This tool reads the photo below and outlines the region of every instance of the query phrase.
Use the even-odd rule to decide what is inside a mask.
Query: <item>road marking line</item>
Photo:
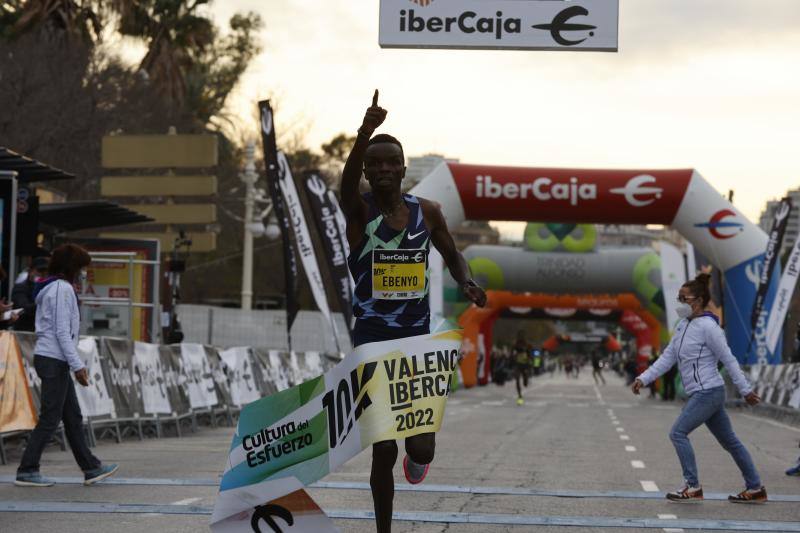
[[[487,514],[452,512],[418,512],[394,511],[393,520],[453,524],[471,524],[525,526],[599,527],[619,529],[628,528],[663,529],[666,521],[653,518],[625,518],[582,516],[571,517],[504,514]],[[155,512],[164,515],[211,515],[212,510],[210,506],[127,504],[83,502],[21,501],[0,501],[0,511],[13,512],[101,513],[115,513],[138,514]],[[768,532],[800,532],[800,523],[796,522],[695,519],[670,520],[671,526],[695,530],[761,531]],[[326,514],[333,519],[367,520],[374,521],[374,512],[370,510],[344,509],[325,509]]]
[[[673,514],[658,514],[658,518],[662,520],[677,520],[677,516]],[[679,528],[673,528],[669,527],[662,530],[666,533],[683,533],[685,529]]]
[[[741,413],[741,416],[755,421],[763,422],[767,424],[789,430],[795,432],[800,433],[800,429],[795,427],[772,420],[748,414]]]
[[[625,448],[626,451],[629,452],[636,452],[636,447],[630,445],[626,445]]]
[[[640,483],[642,487],[645,492],[659,492],[659,489],[655,482],[651,481],[640,481]]]
[[[506,402],[503,400],[495,400],[493,401],[487,400],[481,402],[481,405],[490,406],[500,406],[505,405]]]
[[[636,469],[644,469],[645,465],[643,461],[637,460],[632,460],[631,462],[631,466]]]
[[[619,436],[620,440],[626,441],[630,440],[630,437],[627,435],[621,435]]]
[[[615,426],[620,424],[621,423],[617,420],[612,420],[612,425],[616,425]]]
[[[620,427],[618,427],[617,426],[616,431],[620,432],[624,432],[625,431],[624,428]]]
[[[180,500],[175,501],[170,504],[171,505],[189,505],[197,502],[203,499],[200,497],[193,497],[191,498],[187,498]]]

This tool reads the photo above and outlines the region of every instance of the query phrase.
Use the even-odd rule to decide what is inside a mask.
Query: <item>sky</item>
[[[755,223],[766,202],[800,185],[800,104],[800,0],[620,0],[619,53],[510,51],[392,50],[378,47],[378,1],[370,0],[217,0],[210,11],[220,27],[237,11],[259,12],[266,26],[261,34],[263,50],[246,74],[230,101],[230,111],[255,134],[256,101],[270,97],[276,106],[276,130],[303,136],[310,147],[316,147],[341,132],[355,134],[375,88],[380,88],[380,104],[389,111],[382,129],[402,140],[407,156],[437,153],[469,163],[574,168],[695,168],[722,193],[734,190],[734,204]]]

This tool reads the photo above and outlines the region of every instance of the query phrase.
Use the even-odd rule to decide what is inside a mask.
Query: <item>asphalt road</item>
[[[667,434],[682,405],[633,396],[616,376],[606,373],[608,385],[596,387],[585,369],[578,380],[561,375],[537,377],[525,391],[526,405],[517,407],[513,383],[457,391],[449,401],[443,429],[437,437],[436,459],[424,484],[413,488],[405,483],[398,459],[395,532],[597,532],[624,531],[800,531],[800,478],[784,476],[784,470],[797,459],[800,429],[749,414],[747,409],[730,411],[736,432],[751,452],[773,501],[761,506],[729,504],[723,497],[744,487],[735,464],[704,427],[692,434],[707,501],[697,504],[676,504],[665,501],[661,493],[682,486],[681,471]],[[121,468],[114,481],[88,488],[68,481],[47,489],[16,488],[10,483],[22,450],[10,449],[10,465],[0,466],[0,532],[184,532],[205,530],[233,428],[203,429],[187,437],[117,443],[101,442],[95,453],[106,462],[119,462]],[[370,451],[365,451],[309,492],[344,532],[374,532],[373,522],[366,517],[373,507],[368,489]],[[70,453],[50,448],[43,458],[42,471],[46,476],[77,479],[79,473]]]

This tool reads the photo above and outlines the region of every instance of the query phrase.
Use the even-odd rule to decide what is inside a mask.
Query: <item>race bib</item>
[[[423,297],[425,293],[425,282],[427,251],[423,249],[408,249],[385,250],[377,249],[372,251],[372,290],[373,298],[381,300],[399,300],[418,299]]]

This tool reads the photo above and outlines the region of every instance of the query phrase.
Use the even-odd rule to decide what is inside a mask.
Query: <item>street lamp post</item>
[[[240,178],[246,187],[245,196],[244,234],[243,253],[243,265],[241,299],[241,309],[246,310],[252,309],[253,242],[254,236],[252,229],[254,224],[253,215],[255,200],[255,186],[258,176],[255,170],[254,144],[251,140],[247,145],[245,151],[245,163],[244,172],[240,174]]]

